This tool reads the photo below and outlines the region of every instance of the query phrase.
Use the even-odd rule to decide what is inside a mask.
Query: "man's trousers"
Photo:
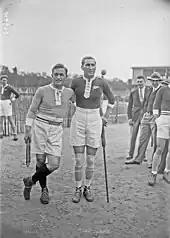
[[[152,157],[150,162],[152,163],[153,155],[155,153],[156,149],[156,123],[152,122],[153,123],[142,123],[141,125],[141,129],[140,133],[138,149],[136,159],[135,157],[135,161],[136,161],[141,163],[144,159],[145,157],[145,153],[148,146],[149,141],[152,134],[153,142],[153,150]]]
[[[152,134],[153,142],[153,150],[151,159],[147,162],[152,164],[154,154],[156,150],[157,144],[157,128],[156,123],[152,123],[154,122],[150,123],[143,123],[142,122],[141,129],[139,140],[138,150],[137,155],[135,159],[135,161],[136,161],[141,163],[144,159],[145,157],[145,153],[151,136]],[[159,164],[158,172],[163,172],[165,167],[166,162],[166,158],[168,151],[168,143],[169,145],[168,139],[165,146],[165,147],[162,154],[161,161],[160,166]]]
[[[131,157],[133,157],[136,143],[137,136],[138,134],[139,128],[141,121],[141,119],[137,119],[136,123],[135,121],[134,123],[132,127],[131,128],[130,146],[129,155]]]

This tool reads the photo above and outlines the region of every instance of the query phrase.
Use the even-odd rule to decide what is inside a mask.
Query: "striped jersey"
[[[38,116],[45,119],[53,121],[62,121],[63,118],[66,114],[68,107],[68,102],[74,93],[72,89],[63,87],[63,89],[59,90],[55,88],[50,84],[38,88],[34,96],[26,117],[26,124],[28,125],[32,125],[33,120]]]

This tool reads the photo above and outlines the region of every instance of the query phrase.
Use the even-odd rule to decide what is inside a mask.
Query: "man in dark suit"
[[[136,140],[141,122],[143,116],[146,111],[146,110],[148,103],[148,99],[152,91],[152,88],[147,86],[145,86],[145,77],[141,75],[137,77],[137,83],[138,87],[130,93],[128,106],[128,110],[127,111],[129,124],[132,128],[130,142],[130,146],[129,155],[126,159],[128,160],[133,158],[133,156],[135,148]]]

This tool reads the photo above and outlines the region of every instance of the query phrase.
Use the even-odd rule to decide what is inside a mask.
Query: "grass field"
[[[22,134],[17,142],[12,141],[12,137],[6,137],[0,141],[2,149],[1,164],[1,238],[90,238],[94,237],[107,238],[170,238],[170,186],[163,181],[161,175],[159,175],[157,184],[154,188],[147,186],[148,172],[146,162],[139,166],[125,166],[124,160],[128,153],[128,145],[129,135],[127,123],[110,125],[106,128],[107,148],[106,146],[107,158],[108,177],[110,200],[110,204],[106,203],[106,198],[102,149],[99,150],[95,165],[95,173],[92,185],[96,200],[92,203],[87,203],[83,198],[79,204],[73,204],[71,200],[74,187],[73,168],[74,162],[72,158],[72,150],[68,145],[69,135],[69,129],[65,129],[63,156],[60,169],[56,172],[49,176],[49,187],[51,200],[49,205],[43,205],[39,203],[40,189],[38,184],[33,188],[31,200],[26,202],[22,197],[23,187],[22,178],[34,172],[35,166],[35,159],[33,156],[30,168],[26,168],[25,163],[25,147]],[[151,148],[148,148],[148,158],[151,154]]]

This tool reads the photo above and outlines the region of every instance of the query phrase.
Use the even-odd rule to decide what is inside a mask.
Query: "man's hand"
[[[153,115],[154,119],[156,120],[159,116],[160,115],[154,114]]]
[[[108,121],[106,117],[102,117],[102,122],[103,126],[107,126],[107,123]]]
[[[129,119],[128,122],[131,127],[134,123],[132,119]]]
[[[31,126],[26,125],[25,128],[25,135],[24,138],[26,144],[28,141],[31,142]]]

